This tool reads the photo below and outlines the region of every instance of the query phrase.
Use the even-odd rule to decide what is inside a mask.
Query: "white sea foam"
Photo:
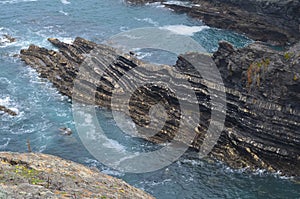
[[[126,147],[122,145],[118,142],[114,140],[110,139],[106,139],[106,141],[107,142],[103,143],[103,147],[104,146],[108,148],[114,149],[120,152],[126,152]]]
[[[70,14],[62,10],[60,10],[59,13],[64,14],[62,15],[68,16]]]
[[[2,89],[3,88],[7,88],[11,83],[11,82],[8,78],[2,77],[0,77],[0,88]]]
[[[69,44],[73,44],[74,39],[70,37],[58,37],[59,40],[65,43]]]
[[[60,31],[59,28],[61,27],[57,26],[45,26],[47,27],[43,27],[43,29],[38,31],[33,31],[29,29],[27,30],[30,34],[31,36],[28,38],[16,39],[18,40],[14,43],[9,44],[12,45],[19,47],[14,53],[17,53],[22,49],[28,48],[31,44],[35,44],[42,47],[55,50],[56,48],[53,46],[51,44],[48,40],[48,38],[53,37],[54,34],[59,40],[69,44],[72,44],[74,39],[70,37],[68,37],[62,36],[66,33],[64,31]],[[0,30],[0,35],[1,33],[1,28]],[[1,46],[1,41],[0,43],[0,48]]]
[[[196,32],[200,32],[206,29],[210,29],[209,28],[208,26],[194,26],[178,25],[167,25],[169,26],[165,26],[161,27],[161,29],[165,29],[170,31],[176,34],[189,36],[193,36]]]
[[[161,5],[161,3],[159,2],[155,2],[151,3],[147,3],[144,5],[149,5],[154,6]]]
[[[13,102],[10,98],[10,97],[7,96],[7,97],[0,98],[0,105],[6,107],[15,112],[18,114],[21,112],[16,108],[16,104],[15,106]]]
[[[161,4],[161,2],[154,2],[152,3],[146,3],[145,5],[154,7],[159,8],[165,8],[165,5]]]
[[[61,3],[66,4],[64,5],[68,4],[72,3],[67,0],[61,0]]]
[[[199,159],[200,160],[195,160],[185,159],[181,162],[187,164],[190,164],[194,166],[204,166],[204,163]]]
[[[9,106],[10,104],[10,100],[11,102],[10,97],[6,97],[2,99],[0,97],[0,105],[5,106]]]
[[[0,39],[0,48],[5,48],[12,45],[12,43],[2,42],[4,41]]]
[[[11,139],[12,138],[2,138],[0,141],[0,149],[2,150],[6,148],[9,143]]]
[[[138,59],[144,59],[146,57],[151,57],[152,55],[153,54],[149,52],[143,53],[145,52],[137,52],[136,54]]]
[[[155,26],[158,26],[159,24],[159,23],[150,18],[142,18],[144,19],[136,18],[135,16],[135,20],[140,21],[146,22]]]
[[[120,171],[113,170],[109,168],[104,167],[100,162],[94,159],[89,159],[89,158],[85,160],[85,163],[90,167],[94,167],[101,170],[101,172],[107,174],[107,175],[120,176],[120,177],[125,175],[123,174],[125,173],[118,172]]]
[[[106,174],[109,175],[117,176],[121,177],[125,175],[125,174],[118,171],[113,170],[109,169],[103,169],[105,170],[101,170],[101,172]]]
[[[192,7],[190,6],[194,5],[187,1],[168,1],[163,4],[176,5],[188,7]]]
[[[39,150],[38,149],[39,153],[41,153],[46,149],[47,145],[44,145],[38,148],[40,149]]]
[[[1,4],[12,4],[24,2],[34,2],[38,0],[7,0],[5,1],[0,1]]]

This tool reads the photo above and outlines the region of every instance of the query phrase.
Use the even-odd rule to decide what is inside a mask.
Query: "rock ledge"
[[[129,185],[123,181],[91,169],[79,164],[50,155],[31,153],[20,153],[0,152],[0,162],[0,198],[14,198],[18,199],[31,198],[46,198],[50,199],[55,198],[97,198],[102,199],[107,198],[128,198],[153,199],[153,197],[143,191]]]

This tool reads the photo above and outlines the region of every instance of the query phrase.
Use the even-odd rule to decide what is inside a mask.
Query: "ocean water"
[[[287,178],[261,171],[251,172],[244,170],[233,170],[220,163],[210,163],[204,160],[200,160],[194,152],[190,151],[168,167],[154,172],[143,174],[128,174],[110,169],[93,158],[84,147],[77,134],[72,114],[72,109],[69,99],[61,95],[57,91],[47,80],[39,78],[36,72],[13,56],[31,44],[35,44],[49,48],[53,48],[46,40],[50,37],[55,37],[68,42],[78,36],[100,43],[118,33],[135,28],[148,27],[161,27],[179,34],[184,34],[192,37],[202,45],[208,52],[216,51],[219,40],[226,40],[231,42],[237,47],[241,47],[251,42],[247,37],[232,32],[206,27],[202,22],[188,18],[185,14],[180,15],[158,4],[151,4],[141,7],[129,6],[120,0],[87,0],[83,1],[69,0],[0,0],[0,105],[4,105],[20,113],[16,118],[5,115],[0,115],[0,151],[27,152],[26,140],[30,139],[32,151],[52,154],[90,166],[96,167],[103,172],[123,179],[130,184],[142,189],[159,198],[300,198],[300,185],[294,182],[293,178]],[[121,133],[117,127],[111,113],[104,109],[97,109],[97,117],[103,123],[103,127],[106,131],[111,132],[111,138],[118,139]],[[157,52],[142,51],[138,54],[142,58],[159,62],[171,63],[175,61],[172,57],[159,57]],[[135,147],[139,149],[156,147],[145,141],[141,140],[134,142],[134,147],[127,137],[121,148]],[[74,132],[72,136],[63,136],[58,129],[62,127],[69,127]],[[8,34],[16,38],[16,42],[8,43],[1,36],[3,34]]]

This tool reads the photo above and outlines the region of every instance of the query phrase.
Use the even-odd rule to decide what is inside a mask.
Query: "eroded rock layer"
[[[222,161],[235,168],[248,167],[252,169],[266,169],[272,171],[280,171],[284,174],[299,176],[300,158],[300,130],[299,83],[300,71],[299,62],[300,58],[299,43],[286,52],[275,51],[263,45],[256,43],[242,49],[234,49],[229,43],[221,42],[218,50],[212,57],[198,53],[190,53],[179,56],[175,66],[168,66],[150,67],[130,54],[120,54],[113,48],[103,45],[99,45],[81,38],[76,38],[73,44],[67,44],[55,39],[48,39],[59,51],[48,50],[34,45],[21,51],[21,58],[27,64],[36,69],[41,76],[50,80],[61,93],[81,102],[121,111],[129,115],[138,127],[143,127],[140,133],[150,140],[156,142],[165,142],[173,139],[181,141],[196,149],[200,149],[207,135],[206,131],[210,123],[212,103],[209,90],[214,92],[218,96],[223,90],[219,83],[214,81],[213,74],[211,79],[206,80],[193,68],[193,63],[208,64],[212,61],[216,64],[222,75],[225,86],[226,99],[219,99],[220,103],[227,104],[225,126],[217,143],[208,155]],[[153,124],[149,115],[152,106],[159,103],[165,108],[168,118],[161,113],[157,113],[158,117],[167,118],[161,130],[149,137],[143,129],[156,132],[156,120]],[[144,82],[150,82],[157,79],[170,84],[171,89],[154,84],[145,85],[135,89],[133,85],[133,79],[138,79]],[[192,117],[184,117],[181,108],[181,104],[193,104],[199,106],[200,114],[193,107],[185,111]],[[186,91],[183,81],[188,81],[197,97],[196,102]],[[127,91],[134,90],[128,106],[122,102]],[[85,59],[87,54],[96,51],[97,59]],[[179,123],[183,120],[187,123],[187,129],[181,129]],[[222,106],[216,106],[215,114],[222,114]],[[178,96],[172,88],[179,88],[182,94]],[[196,122],[199,126],[191,131],[190,126]],[[192,133],[196,135],[193,140],[187,139]],[[83,65],[87,66],[79,73],[79,67]],[[112,100],[112,96],[117,89],[117,96]],[[174,73],[171,68],[175,68],[180,72]],[[77,89],[73,90],[75,78]],[[121,103],[111,103],[115,100]],[[169,79],[170,75],[174,79]]]

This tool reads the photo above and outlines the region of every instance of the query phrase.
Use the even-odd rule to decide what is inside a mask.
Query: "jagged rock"
[[[0,105],[0,112],[3,112],[8,114],[12,116],[16,116],[18,114],[16,112],[12,110]]]
[[[210,81],[203,81],[202,77],[195,70],[191,62],[207,64],[205,60],[212,59],[207,55],[196,53],[190,53],[179,56],[175,67],[182,73],[174,74],[176,80],[170,81],[167,75],[171,73],[170,66],[160,66],[156,71],[149,71],[144,63],[129,54],[121,54],[111,47],[96,44],[81,38],[76,38],[73,44],[66,44],[55,39],[48,40],[58,48],[59,52],[38,47],[33,45],[26,49],[21,51],[21,57],[27,64],[36,69],[41,76],[49,79],[60,92],[82,103],[93,104],[127,113],[138,126],[147,128],[150,122],[149,113],[152,105],[159,103],[163,105],[168,115],[167,119],[161,131],[147,139],[156,142],[166,142],[175,138],[186,143],[197,150],[201,148],[210,121],[212,104],[207,89],[213,89],[216,93],[221,92],[218,82]],[[212,57],[222,74],[226,90],[227,100],[222,102],[227,104],[227,111],[225,125],[217,144],[209,154],[212,157],[225,162],[235,168],[248,167],[252,169],[266,169],[270,171],[280,171],[284,174],[300,176],[300,149],[299,76],[299,52],[299,43],[286,52],[277,51],[258,43],[242,49],[234,49],[230,44],[221,42],[218,50]],[[186,88],[178,83],[184,80],[190,82],[199,101],[193,101],[189,95],[178,98],[173,91],[154,85],[144,86],[137,89],[132,96],[129,107],[122,102],[125,94],[132,87],[132,78],[124,75],[130,70],[133,76],[145,82],[150,82],[156,79],[167,81],[175,87]],[[185,128],[177,138],[180,121],[182,117],[178,100],[188,104],[197,104],[201,112],[198,128],[194,130],[196,134],[194,141],[185,139],[191,132]],[[86,64],[89,68],[78,76],[79,66],[83,63],[84,57],[93,49],[97,49],[98,64]],[[196,110],[192,109],[187,111],[196,117],[189,118],[189,123],[195,123],[199,118]],[[113,89],[121,90],[116,98],[120,103],[111,104]],[[77,82],[77,89],[73,90],[75,77]],[[155,132],[152,122],[148,130]],[[107,74],[100,77],[101,71]],[[95,97],[91,93],[96,90]],[[222,111],[217,108],[216,113]],[[138,132],[144,136],[144,132]],[[64,60],[63,64],[60,60]]]
[[[9,41],[11,43],[15,42],[16,40],[17,39],[9,35],[5,34],[2,36]]]
[[[152,199],[153,197],[143,191],[133,187],[121,180],[88,168],[82,165],[50,155],[33,153],[22,153],[0,152],[0,197],[3,198],[28,199],[37,198],[47,198],[51,199],[58,198],[125,198],[132,199],[130,198]]]
[[[2,37],[0,35],[0,45],[2,45],[6,43],[11,43],[16,42],[16,38],[13,37],[7,34],[3,34]]]
[[[257,43],[252,44],[245,48],[235,50],[226,42],[221,42],[218,51],[214,53],[214,59],[223,75],[223,79],[228,82],[227,86],[235,89],[239,89],[254,96],[259,100],[265,101],[270,101],[274,103],[289,105],[293,109],[299,109],[300,107],[299,101],[300,97],[299,92],[300,88],[299,81],[300,69],[299,65],[300,58],[299,56],[300,42],[295,45],[286,51],[276,51],[264,45]]]
[[[187,6],[169,2],[163,3],[166,7],[170,8],[179,13],[185,13],[194,18],[202,20],[207,25],[223,29],[227,29],[242,33],[254,40],[266,42],[276,45],[282,45],[293,44],[300,40],[300,11],[300,2],[297,0],[286,0],[282,1],[276,0],[224,0],[189,0],[190,4]],[[145,3],[145,1],[136,0],[132,0],[129,2]]]

